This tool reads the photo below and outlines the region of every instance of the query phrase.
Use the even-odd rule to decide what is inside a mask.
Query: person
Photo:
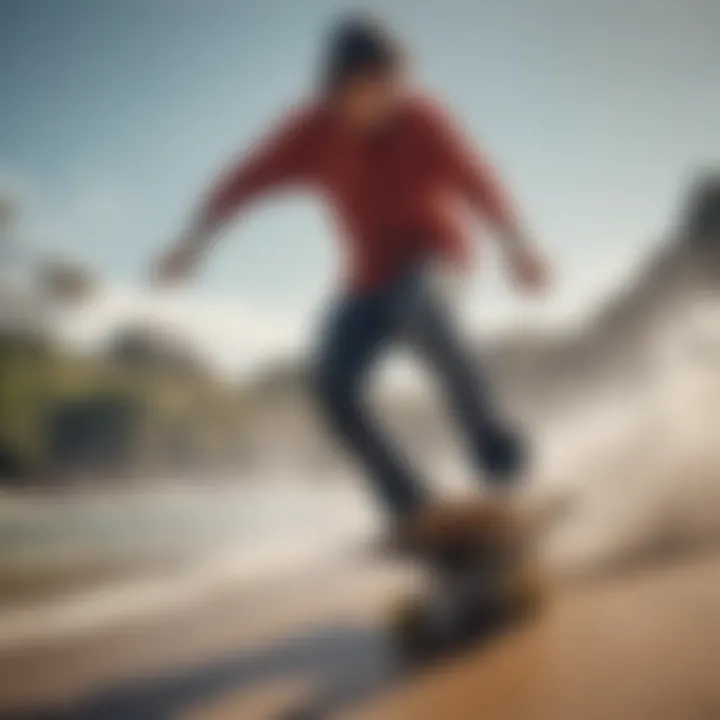
[[[412,86],[405,49],[381,26],[365,18],[351,18],[339,24],[330,35],[318,94],[287,115],[262,143],[222,175],[208,194],[187,231],[158,259],[154,278],[161,283],[176,282],[188,276],[208,250],[219,230],[243,207],[260,195],[289,186],[310,186],[323,194],[338,221],[349,259],[345,289],[334,304],[321,341],[314,375],[317,397],[332,430],[363,467],[382,504],[402,527],[439,507],[406,458],[389,443],[366,406],[366,383],[381,352],[394,343],[407,342],[426,358],[445,391],[478,472],[492,486],[510,487],[522,476],[528,454],[525,441],[501,416],[486,382],[453,325],[453,314],[435,279],[439,268],[467,269],[471,259],[462,206],[469,207],[494,229],[512,278],[521,290],[541,291],[548,281],[548,268],[530,241],[489,165],[436,102]]]

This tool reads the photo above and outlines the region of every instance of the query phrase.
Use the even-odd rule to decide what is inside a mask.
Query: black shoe
[[[502,429],[496,429],[486,435],[483,440],[482,451],[489,484],[495,487],[513,487],[520,483],[523,474],[528,465],[529,455],[529,448],[526,439],[518,433]]]

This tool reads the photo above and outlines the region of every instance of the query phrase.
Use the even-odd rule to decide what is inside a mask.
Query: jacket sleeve
[[[214,224],[226,221],[249,201],[266,193],[304,182],[309,174],[310,149],[309,144],[311,122],[308,113],[297,112],[283,121],[263,140],[245,156],[225,170],[211,188],[203,205],[202,216],[209,222]]]
[[[427,134],[427,144],[435,165],[452,186],[463,196],[478,213],[503,231],[514,228],[516,224],[515,212],[493,168],[464,134],[437,106],[425,103],[420,114],[421,121]]]

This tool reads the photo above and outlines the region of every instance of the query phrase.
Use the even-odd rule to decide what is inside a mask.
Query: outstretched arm
[[[423,113],[423,119],[433,160],[447,179],[468,202],[475,211],[492,224],[503,249],[513,279],[523,288],[529,290],[540,290],[547,284],[549,277],[548,268],[531,242],[494,170],[477,149],[453,123],[436,107],[426,106]]]
[[[308,113],[297,113],[280,125],[257,147],[235,164],[230,166],[212,186],[189,225],[162,255],[153,269],[154,280],[161,283],[170,283],[182,280],[193,272],[217,236],[219,229],[246,204],[260,195],[302,181],[308,175],[308,140],[310,121]]]

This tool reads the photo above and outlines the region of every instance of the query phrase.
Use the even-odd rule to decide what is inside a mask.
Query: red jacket
[[[502,229],[514,222],[509,207],[490,169],[435,105],[417,97],[406,99],[396,114],[381,130],[370,135],[354,134],[321,106],[308,107],[291,115],[254,151],[220,179],[207,199],[206,216],[213,221],[223,221],[249,200],[267,191],[290,185],[308,185],[319,189],[328,201],[348,243],[351,284],[358,291],[382,285],[417,259],[435,255],[464,264],[470,257],[461,204],[468,205]]]

